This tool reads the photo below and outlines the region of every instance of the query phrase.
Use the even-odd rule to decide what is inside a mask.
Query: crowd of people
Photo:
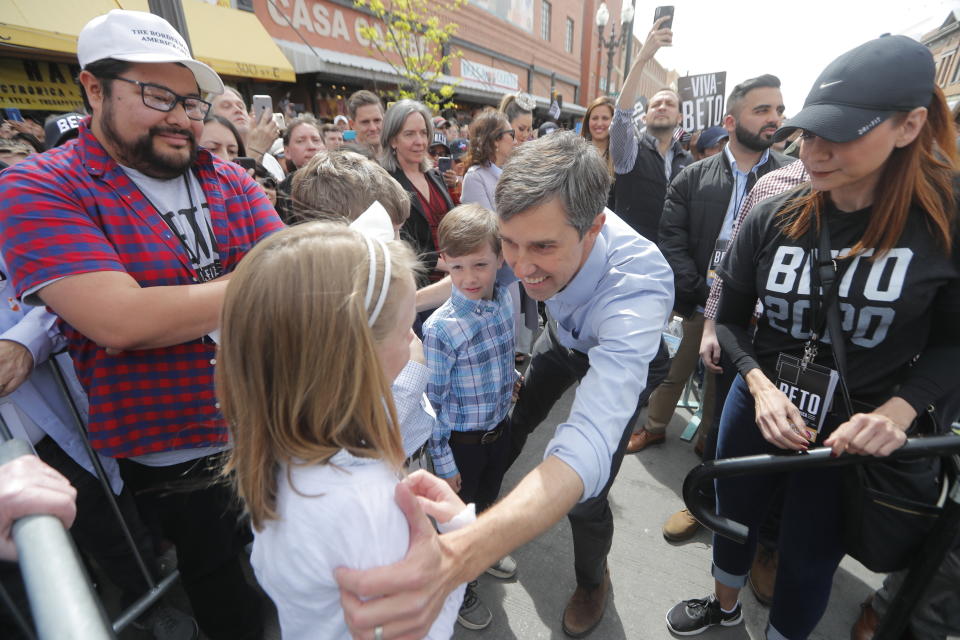
[[[160,577],[162,553],[174,549],[191,615],[160,601],[137,621],[157,638],[256,639],[264,634],[260,594],[243,574],[246,560],[276,608],[283,638],[450,638],[456,625],[482,631],[493,617],[475,586],[480,573],[507,580],[522,570],[510,553],[567,515],[571,525],[576,587],[563,612],[562,629],[570,637],[585,637],[599,625],[612,587],[607,559],[615,526],[607,496],[625,456],[663,444],[683,387],[702,368],[705,406],[695,449],[705,460],[829,447],[834,454],[888,455],[903,444],[918,416],[935,406],[943,425],[958,419],[960,383],[951,370],[960,353],[960,247],[957,242],[957,126],[935,81],[930,50],[904,36],[883,36],[842,54],[823,71],[797,114],[787,121],[778,77],[768,74],[742,81],[731,90],[722,124],[681,137],[679,95],[667,87],[650,96],[639,128],[633,102],[645,67],[673,33],[656,21],[617,99],[601,96],[588,106],[578,134],[535,119],[536,103],[526,94],[511,94],[466,122],[436,114],[415,99],[384,103],[372,91],[357,91],[333,122],[256,112],[210,68],[194,59],[173,27],[153,14],[115,9],[85,25],[77,44],[85,111],[0,128],[0,268],[8,306],[0,316],[0,393],[17,408],[10,428],[38,454],[0,467],[0,585],[23,602],[9,525],[26,513],[56,514],[128,605],[149,588],[94,473],[99,465],[148,572]],[[770,611],[766,639],[809,638],[829,604],[833,575],[845,553],[838,469],[818,470],[718,480],[711,496],[719,514],[750,525],[746,544],[713,538],[713,593],[680,602],[665,613],[672,634],[691,635],[744,621],[738,592],[748,584]],[[960,632],[960,540],[910,617],[910,638],[935,639]],[[557,401],[575,384],[580,387],[538,465],[504,496],[502,479]],[[903,576],[893,573],[862,610],[851,637],[869,639]],[[796,399],[814,393],[784,372],[791,366],[841,380],[815,408]],[[662,524],[666,540],[688,540],[701,525],[684,509]],[[681,318],[683,338],[672,356],[662,334],[673,316]],[[18,637],[12,616],[0,612],[5,637]],[[67,377],[69,398],[56,387],[57,368]]]

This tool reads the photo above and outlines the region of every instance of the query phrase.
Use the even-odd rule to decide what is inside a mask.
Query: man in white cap
[[[90,402],[89,439],[99,452],[119,459],[123,481],[135,491],[141,512],[176,546],[181,579],[201,629],[211,640],[261,637],[259,598],[245,580],[238,560],[244,541],[237,523],[238,515],[228,487],[213,481],[228,437],[214,394],[215,333],[230,271],[258,240],[283,227],[261,188],[238,166],[220,161],[196,144],[210,105],[200,96],[223,91],[222,81],[210,67],[193,59],[182,37],[163,19],[148,13],[114,10],[87,23],[78,39],[79,79],[91,118],[81,123],[78,138],[7,170],[0,184],[0,196],[7,204],[0,226],[0,248],[9,265],[17,293],[26,303],[45,304],[56,312]]]

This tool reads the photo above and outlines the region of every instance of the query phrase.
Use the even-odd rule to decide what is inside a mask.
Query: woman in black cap
[[[800,113],[777,132],[777,139],[802,130],[801,158],[811,182],[760,204],[747,216],[722,266],[724,292],[717,318],[717,337],[740,371],[722,411],[717,458],[831,447],[834,453],[886,456],[904,443],[906,430],[927,405],[957,388],[955,365],[960,355],[960,254],[956,234],[954,130],[942,91],[934,85],[934,63],[929,49],[904,36],[887,36],[867,43],[839,57],[818,77]],[[743,620],[738,596],[754,556],[757,529],[778,486],[785,491],[779,540],[780,561],[766,638],[798,640],[809,637],[827,607],[834,572],[845,553],[841,538],[840,470],[831,468],[759,478],[752,475],[716,481],[718,514],[749,525],[751,533],[745,545],[715,535],[713,557],[714,595],[677,604],[667,614],[667,626],[678,635],[693,635],[713,625],[733,626]],[[835,368],[831,347],[822,340],[830,297],[835,290],[840,312],[847,373],[846,380],[856,413],[850,418],[839,395],[830,408],[827,381]],[[817,296],[819,269],[809,267],[819,243],[827,241],[835,258],[836,286]],[[790,375],[789,363],[811,362],[827,371],[819,379]],[[752,340],[747,333],[756,299],[765,307]]]

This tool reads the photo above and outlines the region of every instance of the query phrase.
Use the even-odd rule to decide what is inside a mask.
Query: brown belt
[[[495,442],[502,434],[507,420],[502,420],[495,428],[485,432],[477,431],[451,431],[449,438],[450,443],[471,445],[482,444],[489,444]]]

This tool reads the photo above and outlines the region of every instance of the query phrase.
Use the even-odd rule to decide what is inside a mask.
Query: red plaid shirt
[[[128,272],[142,287],[192,284],[197,281],[187,252],[159,214],[90,132],[87,121],[81,126],[79,138],[46,153],[34,155],[0,174],[0,242],[18,295],[65,276],[104,271]],[[106,455],[117,457],[137,456],[159,451],[213,446],[227,441],[226,426],[216,406],[213,380],[216,346],[206,337],[169,347],[110,354],[61,319],[61,329],[69,340],[69,349],[90,401],[89,432],[93,446]],[[284,226],[260,187],[238,166],[222,162],[201,148],[193,169],[205,194],[224,272],[230,272],[257,241]]]

